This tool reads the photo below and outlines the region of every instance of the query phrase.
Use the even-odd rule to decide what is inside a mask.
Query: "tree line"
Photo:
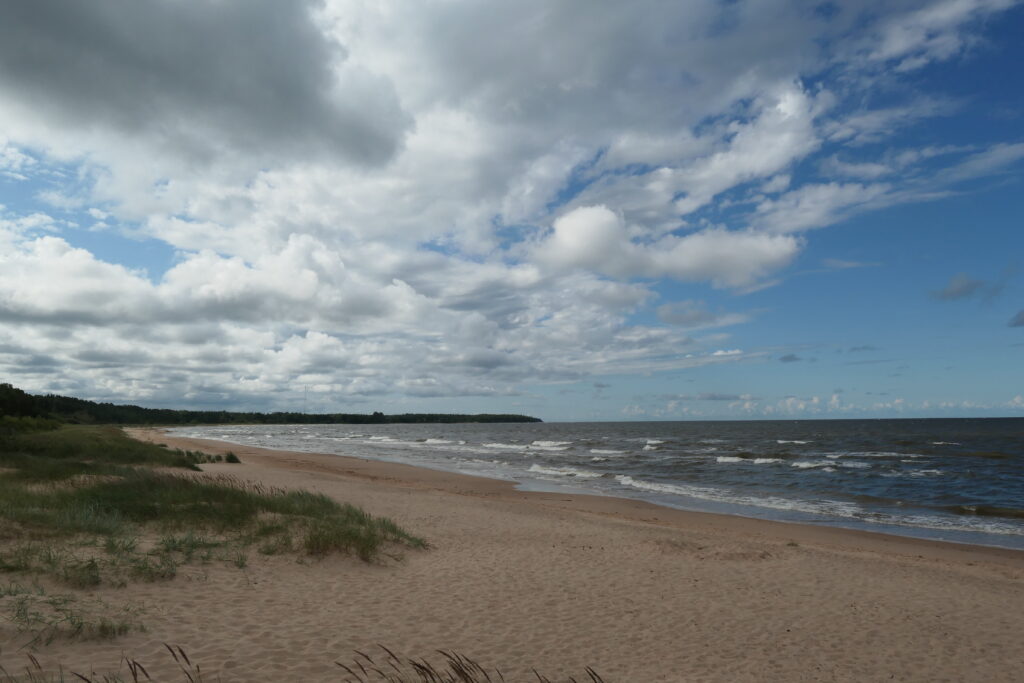
[[[7,383],[0,383],[0,416],[44,418],[82,424],[153,424],[165,425],[196,424],[328,424],[335,423],[360,424],[417,423],[488,423],[541,422],[539,418],[510,414],[469,414],[413,413],[386,415],[380,412],[367,414],[331,413],[310,414],[295,412],[246,412],[156,409],[137,406],[95,402],[77,398],[52,394],[40,395],[30,394]]]

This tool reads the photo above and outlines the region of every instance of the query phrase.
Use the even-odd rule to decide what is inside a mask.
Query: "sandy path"
[[[163,435],[157,430],[131,430],[134,436],[184,448],[238,453],[244,464],[203,466],[272,485],[313,489],[392,518],[431,543],[429,551],[407,551],[401,561],[375,566],[340,557],[314,562],[252,554],[245,570],[219,564],[184,568],[174,581],[95,591],[105,601],[144,604],[147,631],[104,642],[58,641],[36,653],[42,662],[109,671],[125,652],[143,662],[157,680],[181,681],[161,643],[182,644],[208,677],[231,681],[342,680],[334,660],[349,661],[353,651],[382,643],[409,656],[430,656],[435,649],[454,649],[501,670],[508,680],[532,680],[531,666],[553,678],[581,675],[591,665],[609,681],[1024,681],[1024,552],[969,547],[872,534],[677,511],[633,501],[589,496],[520,492],[504,482],[339,456],[281,452]],[[24,665],[25,655],[4,644],[0,663],[11,671]],[[0,644],[17,635],[0,625]]]

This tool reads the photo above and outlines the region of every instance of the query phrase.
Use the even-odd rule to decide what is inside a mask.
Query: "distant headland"
[[[154,409],[137,406],[95,402],[77,398],[51,394],[34,395],[3,382],[0,386],[0,416],[47,418],[66,422],[92,424],[170,425],[187,424],[333,424],[454,423],[502,423],[543,422],[538,417],[510,414],[468,414],[412,413],[389,415],[378,412],[367,414],[329,413],[310,414],[298,412],[248,412]]]

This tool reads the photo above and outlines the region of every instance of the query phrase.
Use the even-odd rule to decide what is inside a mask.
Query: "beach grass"
[[[225,475],[203,474],[198,465],[205,454],[170,449],[130,439],[120,429],[104,426],[63,426],[48,420],[0,420],[0,575],[43,578],[62,587],[80,590],[173,579],[182,564],[221,562],[245,570],[252,545],[263,555],[301,552],[316,557],[342,552],[372,563],[392,548],[424,548],[427,543],[392,522],[317,493],[270,488]],[[29,619],[28,596],[0,593],[0,609],[22,630],[47,630],[52,622]],[[99,625],[90,632],[115,636],[121,629]],[[49,632],[83,633],[61,622]]]
[[[487,669],[471,658],[454,651],[439,650],[433,653],[433,659],[405,657],[382,645],[378,645],[371,654],[356,650],[354,655],[348,662],[336,661],[340,680],[346,683],[498,683],[507,680],[499,669]],[[143,664],[125,655],[117,672],[102,674],[60,670],[53,674],[48,674],[37,658],[30,654],[24,675],[12,675],[0,667],[0,683],[63,683],[67,681],[84,681],[88,683],[112,683],[154,681]],[[180,646],[164,643],[164,647],[177,666],[181,676],[179,680],[195,683],[220,680],[220,678],[204,674],[203,667],[191,659],[185,649]],[[533,669],[531,679],[536,683],[555,683],[560,680],[569,683],[604,683],[604,679],[592,667],[585,667],[585,677],[575,678],[551,679]]]

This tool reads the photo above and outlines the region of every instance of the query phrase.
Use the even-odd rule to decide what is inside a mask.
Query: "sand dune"
[[[134,436],[185,448],[238,453],[243,465],[208,465],[203,468],[279,486],[312,489],[390,517],[433,546],[374,566],[339,556],[320,561],[253,555],[244,569],[222,564],[184,566],[174,581],[96,590],[93,595],[108,602],[142,604],[147,631],[108,641],[56,641],[35,653],[43,664],[103,672],[115,668],[123,653],[142,661],[156,680],[183,680],[162,643],[181,644],[210,681],[342,681],[334,661],[381,643],[408,656],[429,656],[437,649],[454,649],[502,671],[508,681],[533,680],[532,667],[554,679],[581,678],[588,664],[610,681],[1024,681],[1024,553],[686,512],[621,499],[516,491],[509,483],[331,455],[283,452],[166,436],[156,430],[133,430]],[[0,663],[12,672],[27,663],[13,629],[0,625]]]

